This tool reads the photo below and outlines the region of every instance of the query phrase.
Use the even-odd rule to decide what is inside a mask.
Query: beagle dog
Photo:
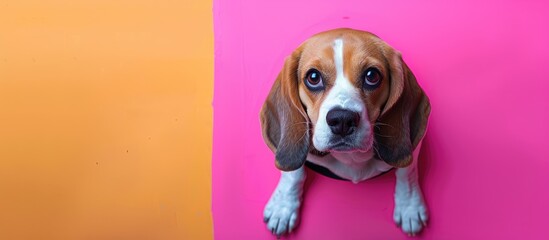
[[[275,155],[275,166],[282,171],[279,182],[264,210],[264,220],[269,230],[277,236],[293,231],[298,221],[306,175],[304,165],[333,177],[357,183],[369,179],[396,168],[396,177],[394,221],[407,235],[414,235],[420,232],[428,220],[427,210],[418,181],[417,160],[422,140],[425,134],[430,110],[430,101],[418,84],[414,76],[402,59],[401,54],[372,33],[350,29],[336,29],[314,35],[298,47],[285,61],[284,65],[272,87],[260,113],[263,139]]]

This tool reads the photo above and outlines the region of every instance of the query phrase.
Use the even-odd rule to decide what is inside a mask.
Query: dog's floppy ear
[[[301,53],[300,47],[285,60],[284,66],[273,85],[267,98],[261,110],[260,116],[262,128],[262,133],[266,143],[275,154],[275,164],[278,169],[285,171],[291,171],[297,169],[303,165],[309,150],[309,121],[299,97],[298,63]]]
[[[406,167],[413,161],[413,151],[423,137],[424,136],[430,111],[430,105],[429,100],[418,84],[413,74],[408,67],[403,61],[400,53],[387,46],[385,53],[389,66],[390,71],[389,86],[390,87],[388,100],[383,107],[380,116],[377,121],[376,127],[378,131],[375,138],[375,146],[377,150],[378,157],[387,163],[395,167]]]

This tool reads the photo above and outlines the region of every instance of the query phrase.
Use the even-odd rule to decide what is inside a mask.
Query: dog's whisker
[[[292,127],[296,125],[302,124],[306,124],[310,123],[306,121],[304,122],[295,122],[290,125],[290,127]]]
[[[395,136],[387,135],[383,135],[378,133],[374,133],[375,136],[385,137],[389,138],[393,138]]]
[[[305,132],[298,140],[299,143],[307,134],[307,132]]]
[[[379,151],[374,143],[373,147],[374,151],[375,151],[377,156],[379,157],[380,155]]]
[[[377,121],[379,122],[374,123],[374,126],[379,128],[381,126],[387,126],[393,128],[394,128],[392,125],[384,123]]]

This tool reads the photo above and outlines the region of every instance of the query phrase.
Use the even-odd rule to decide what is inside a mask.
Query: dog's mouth
[[[366,140],[360,141],[352,140],[348,138],[337,137],[333,137],[329,142],[327,148],[322,151],[315,150],[322,154],[323,153],[327,154],[330,152],[367,152],[373,149],[373,137],[369,136]]]
[[[333,151],[344,152],[348,151],[352,151],[356,149],[357,147],[347,141],[336,141],[338,142],[330,143],[330,150]]]

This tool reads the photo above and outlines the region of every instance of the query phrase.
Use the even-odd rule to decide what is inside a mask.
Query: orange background
[[[119,1],[108,0],[22,1],[0,1],[0,239],[212,239],[211,200],[211,158],[213,75],[213,27],[210,1],[129,0]]]

